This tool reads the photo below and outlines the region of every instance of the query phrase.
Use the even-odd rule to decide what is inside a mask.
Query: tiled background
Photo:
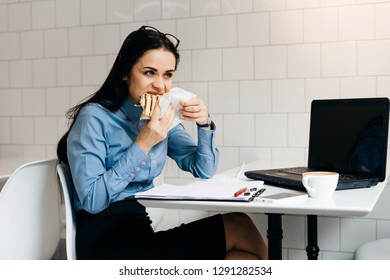
[[[181,62],[176,77],[176,85],[196,93],[205,100],[218,127],[217,138],[221,153],[220,171],[237,166],[243,161],[263,159],[306,161],[310,105],[311,100],[321,98],[390,96],[390,1],[372,0],[127,0],[48,0],[44,1],[0,0],[0,157],[22,156],[27,157],[55,157],[56,143],[67,127],[65,111],[98,88],[107,74],[123,40],[128,33],[144,24],[152,25],[165,32],[176,34],[180,39]],[[390,235],[390,215],[385,202],[390,200],[390,191],[385,191],[373,213],[363,218],[319,217],[319,244],[321,248],[320,259],[351,259],[355,248],[362,242]],[[303,216],[287,216],[283,218],[285,230],[284,259],[304,259],[306,221]],[[167,182],[184,183],[192,180],[189,175],[179,171],[171,161],[166,170]],[[265,235],[266,216],[255,214],[254,219]],[[193,125],[187,125],[188,130],[194,131]]]

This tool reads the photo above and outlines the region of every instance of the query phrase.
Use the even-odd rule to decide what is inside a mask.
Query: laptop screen
[[[316,100],[312,101],[310,128],[308,167],[326,170],[337,170],[344,173],[366,175],[374,176],[384,180],[386,175],[386,159],[388,134],[389,100],[386,98],[365,98],[361,99]]]

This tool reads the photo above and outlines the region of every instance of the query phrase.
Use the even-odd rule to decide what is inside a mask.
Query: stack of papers
[[[185,186],[180,186],[165,184],[160,185],[144,192],[137,193],[134,197],[136,199],[154,199],[177,200],[199,200],[222,201],[242,201],[247,202],[252,200],[257,191],[261,190],[263,187],[263,181],[257,181],[233,180],[227,181],[210,179],[208,180],[203,180],[195,182]],[[241,189],[246,187],[246,191],[237,196],[233,195]]]

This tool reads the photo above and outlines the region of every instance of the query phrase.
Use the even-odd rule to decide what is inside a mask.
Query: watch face
[[[211,117],[210,119],[210,115],[209,115],[206,123],[204,124],[197,124],[197,126],[202,127],[207,127],[211,126],[212,122]]]

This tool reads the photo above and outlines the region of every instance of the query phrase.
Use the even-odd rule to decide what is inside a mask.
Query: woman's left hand
[[[182,119],[195,122],[199,124],[203,124],[207,123],[208,119],[208,111],[202,99],[196,98],[188,101],[182,102],[181,101],[182,108],[180,111]]]

